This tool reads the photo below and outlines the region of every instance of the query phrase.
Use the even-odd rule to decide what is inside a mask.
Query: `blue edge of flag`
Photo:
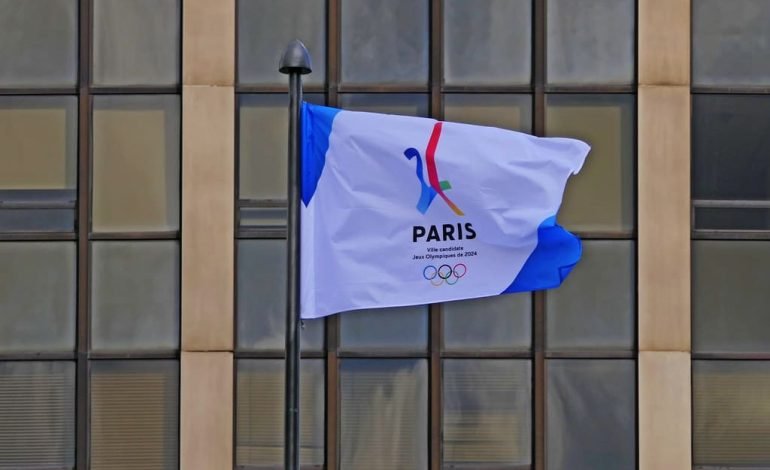
[[[538,243],[513,282],[501,294],[539,290],[558,287],[568,275],[580,259],[582,254],[582,247],[580,239],[557,224],[555,216],[551,216],[542,222],[538,228]],[[324,165],[334,118],[342,110],[329,107],[302,102],[302,165],[301,198],[306,207],[315,193]]]

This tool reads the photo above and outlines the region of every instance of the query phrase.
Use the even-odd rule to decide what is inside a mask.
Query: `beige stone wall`
[[[690,56],[690,0],[639,0],[638,63],[638,219],[639,369],[638,382],[640,470],[691,469],[691,401],[690,358],[691,347],[690,302]]]
[[[233,463],[234,236],[234,145],[235,95],[234,91],[235,29],[235,0],[183,0],[182,178],[182,337],[180,411],[180,458],[182,470],[232,469]]]

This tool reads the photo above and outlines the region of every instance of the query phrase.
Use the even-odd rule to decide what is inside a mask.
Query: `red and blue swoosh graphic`
[[[439,181],[435,154],[441,134],[443,122],[435,122],[426,151],[426,165],[428,173],[429,184],[426,183],[424,179],[422,159],[419,151],[414,148],[409,148],[404,151],[404,154],[408,160],[416,159],[416,176],[421,186],[421,193],[418,201],[417,208],[420,213],[425,214],[429,208],[436,195],[440,196],[457,216],[463,216],[464,213],[443,191],[451,189],[451,184],[447,180]]]

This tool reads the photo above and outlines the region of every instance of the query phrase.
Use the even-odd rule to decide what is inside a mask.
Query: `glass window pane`
[[[547,75],[549,84],[558,85],[597,84],[630,84],[634,83],[635,31],[635,0],[549,0],[547,11]]]
[[[72,209],[45,209],[41,208],[31,209],[27,209],[20,207],[9,207],[8,199],[0,192],[0,199],[5,207],[0,208],[0,232],[74,232],[75,215],[74,204]],[[22,194],[22,199],[25,199],[28,194]],[[22,205],[26,205],[26,202],[21,202]],[[21,193],[26,193],[26,191],[21,191]]]
[[[532,301],[530,293],[523,293],[445,303],[442,307],[443,313],[444,349],[449,350],[529,350],[531,342]]]
[[[21,470],[25,469],[64,468],[70,469],[75,467],[75,364],[71,362],[40,362],[18,361],[14,362],[0,362],[0,468]]]
[[[121,361],[92,361],[91,366],[90,409],[90,466],[91,470],[134,469],[142,468],[164,470],[177,470],[179,463],[179,365],[177,361],[163,360],[125,360]]]
[[[239,214],[239,223],[242,228],[272,228],[285,229],[288,215],[288,210],[287,206],[282,204],[282,207],[241,207]]]
[[[742,352],[751,353],[770,353],[768,304],[770,306],[770,292],[767,287],[770,276],[770,241],[707,241],[693,241],[693,351],[708,353]]]
[[[237,268],[237,310],[238,326],[237,333],[239,350],[283,350],[285,346],[286,290],[286,240],[239,240],[237,244],[238,255]],[[303,350],[323,350],[324,342],[324,319],[303,320],[304,326],[301,331],[301,346]]]
[[[180,0],[93,0],[93,84],[104,86],[151,85],[176,85],[179,81],[180,59]]]
[[[429,25],[429,2],[409,0],[341,0],[341,79],[344,84],[396,84],[427,85],[428,75]]]
[[[770,119],[770,96],[734,95],[693,95],[693,199],[735,201],[770,200],[770,135],[767,131],[767,123]],[[718,221],[696,216],[695,221],[696,228],[711,228],[734,229],[745,226],[747,217],[754,226],[770,230],[770,220],[768,211],[755,211],[750,214],[735,214],[735,209],[721,209],[728,214]],[[721,226],[714,227],[714,222],[723,222]]]
[[[428,338],[428,309],[425,305],[404,307],[380,309],[365,309],[342,314],[340,318],[340,349],[344,350],[367,349],[396,349],[423,350],[427,348]]]
[[[1,242],[0,247],[0,351],[8,353],[15,352],[40,352],[73,351],[75,347],[76,303],[76,248],[74,243],[64,242]]]
[[[179,246],[176,241],[138,241],[134,242],[93,242],[91,248],[92,254],[91,307],[92,349],[97,351],[177,350],[179,343],[179,305],[180,301]]]
[[[294,39],[300,39],[308,49],[311,57],[313,69],[312,73],[303,77],[303,82],[307,85],[320,85],[325,82],[326,40],[326,0],[238,0],[238,83],[244,85],[288,85],[287,77],[278,71],[279,60],[287,44]]]
[[[428,94],[370,93],[372,94],[359,93],[354,94],[341,94],[340,97],[341,108],[356,111],[362,111],[424,117],[428,116],[429,108]]]
[[[284,429],[284,360],[237,360],[236,446],[236,465],[251,468],[280,468],[283,462]],[[323,465],[324,459],[325,396],[324,391],[324,360],[301,360],[300,395],[300,465]]]
[[[532,125],[532,100],[530,95],[478,94],[444,94],[444,120],[496,127],[531,133]]]
[[[770,408],[766,405],[770,391],[770,361],[693,361],[693,464],[710,468],[745,468],[758,469],[770,468]]]
[[[619,349],[631,351],[634,345],[635,314],[635,282],[634,243],[630,241],[583,241],[583,258],[560,288],[548,291],[546,305],[547,333],[547,349],[551,351],[566,350],[584,350]]]
[[[693,84],[704,86],[770,86],[770,61],[756,59],[770,56],[770,31],[767,27],[770,22],[770,7],[766,0],[732,0],[728,2],[721,0],[694,0],[692,4],[693,30]]]
[[[407,359],[344,359],[340,364],[340,470],[384,470],[401,469],[428,470],[428,392],[427,361]]]
[[[241,94],[239,100],[239,199],[250,199],[285,200],[287,196],[288,112],[288,94]],[[324,94],[304,94],[305,101],[317,104],[324,104]]]
[[[179,96],[153,95],[135,95],[131,96],[94,96],[93,153],[93,190],[92,224],[94,232],[127,231],[177,230],[179,226],[180,133]]]
[[[569,137],[581,139],[591,145],[592,149],[580,173],[569,180],[558,219],[567,229],[582,231],[608,231],[615,232],[632,230],[634,221],[634,148],[635,104],[634,97],[629,95],[549,95],[547,99],[546,132],[548,136]]]
[[[532,10],[532,0],[476,0],[472,2],[461,0],[444,0],[444,80],[448,85],[529,85],[531,68]]]
[[[532,405],[531,394],[531,367],[529,361],[517,360],[460,360],[443,360],[443,460],[445,468],[463,468],[472,466],[495,465],[497,469],[509,466],[531,464]]]
[[[75,86],[77,78],[78,54],[78,0],[0,0],[0,87],[40,87]]]
[[[1,96],[0,101],[0,190],[56,190],[75,189],[77,184],[77,98],[73,96]]]
[[[636,469],[636,436],[635,363],[629,360],[548,360],[546,365],[547,395],[546,409],[547,423],[546,449],[548,470]]]
[[[70,209],[75,207],[77,179],[77,98],[73,96],[1,96],[0,101],[0,231],[74,231],[74,211]],[[54,212],[54,207],[63,209]]]

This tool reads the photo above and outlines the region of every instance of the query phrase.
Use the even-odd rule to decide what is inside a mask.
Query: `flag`
[[[579,171],[590,149],[584,142],[563,138],[542,138],[498,128],[437,121],[433,119],[350,111],[303,103],[302,110],[300,317],[317,318],[343,311],[433,303],[558,287],[581,257],[580,240],[556,224],[556,216],[568,178]]]

